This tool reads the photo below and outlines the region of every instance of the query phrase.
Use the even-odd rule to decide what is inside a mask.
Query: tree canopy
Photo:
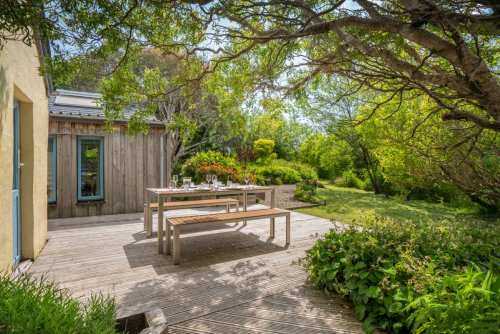
[[[366,87],[387,94],[389,98],[402,100],[405,91],[417,91],[432,98],[437,104],[436,108],[424,111],[430,115],[438,113],[443,120],[463,120],[478,127],[498,131],[500,127],[500,86],[498,80],[500,4],[491,0],[464,1],[400,0],[373,1],[367,0],[339,1],[324,1],[286,0],[274,1],[192,0],[164,2],[142,0],[120,1],[77,1],[73,0],[19,1],[2,1],[1,21],[2,39],[21,38],[28,43],[32,40],[28,25],[53,40],[55,64],[61,69],[61,60],[66,60],[80,51],[91,51],[98,55],[118,57],[117,66],[128,56],[133,56],[136,47],[154,47],[173,54],[203,55],[206,60],[205,68],[193,71],[187,80],[195,80],[218,69],[222,64],[243,57],[247,59],[243,66],[254,74],[252,81],[266,87],[291,92],[307,84],[319,74],[346,76],[353,82],[352,90],[357,91]],[[379,101],[372,109],[377,109],[385,101]]]

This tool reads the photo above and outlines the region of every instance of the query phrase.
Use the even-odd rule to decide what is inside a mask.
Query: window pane
[[[80,152],[81,156],[80,159],[81,163],[80,168],[81,182],[80,187],[81,197],[86,197],[90,196],[95,197],[103,197],[101,184],[102,180],[101,169],[101,163],[100,140],[96,139],[82,139],[81,142]]]
[[[50,137],[49,136],[48,145],[48,162],[47,160],[48,166],[47,184],[48,202],[55,202],[56,198],[56,191],[55,186],[56,182],[55,167],[56,169],[55,162],[55,156],[56,152],[54,151],[55,143],[55,139]]]

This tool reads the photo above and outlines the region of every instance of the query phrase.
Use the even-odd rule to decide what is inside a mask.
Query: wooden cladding
[[[103,132],[104,124],[58,120],[50,119],[49,124],[49,133],[56,138],[57,202],[49,204],[48,211],[49,218],[75,217],[139,212],[143,211],[144,199],[144,188],[149,187],[160,187],[161,164],[160,159],[160,138],[165,132],[164,127],[151,127],[148,135],[126,136],[126,125],[116,124],[112,133]],[[104,163],[104,199],[97,201],[78,201],[77,148],[78,137],[99,136],[103,137]]]

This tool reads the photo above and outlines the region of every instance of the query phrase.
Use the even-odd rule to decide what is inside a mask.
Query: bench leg
[[[275,222],[274,218],[271,218],[270,221],[270,238],[274,238],[275,236]]]
[[[172,243],[171,236],[172,238],[171,226],[167,219],[166,222],[166,254],[169,255],[171,254]]]
[[[226,204],[226,213],[229,213],[230,211],[230,205],[228,204]]]
[[[179,239],[180,233],[180,226],[175,226],[174,224],[173,229],[173,256],[174,264],[176,265],[180,264],[180,237]]]
[[[143,230],[146,231],[147,231],[147,217],[148,211],[147,213],[146,205],[144,205],[144,223]],[[146,234],[147,236],[147,233]]]
[[[290,231],[291,227],[290,220],[290,214],[286,215],[286,244],[290,244]]]

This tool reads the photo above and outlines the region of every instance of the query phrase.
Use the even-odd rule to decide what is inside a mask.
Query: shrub
[[[254,142],[254,153],[260,163],[269,163],[272,159],[276,158],[276,154],[274,153],[273,152],[275,146],[275,142],[273,140],[267,139],[259,139]]]
[[[314,202],[315,200],[316,190],[318,186],[319,182],[318,182],[314,180],[303,180],[301,183],[297,184],[296,188],[294,192],[294,196],[295,198],[305,202]]]
[[[285,166],[294,169],[299,172],[301,179],[306,180],[318,180],[318,176],[314,168],[306,164],[297,162],[285,162]]]
[[[363,182],[352,170],[348,170],[343,172],[342,177],[339,177],[334,180],[334,184],[337,186],[342,187],[355,188],[362,189],[363,187]]]
[[[264,184],[294,184],[300,182],[301,178],[299,172],[291,168],[287,167],[283,167],[271,165],[265,166],[255,166],[251,167],[257,175],[261,177],[256,178],[264,181]]]
[[[363,327],[368,333],[375,327],[390,330],[394,332],[407,332],[411,329],[419,328],[412,316],[419,308],[412,303],[421,297],[438,291],[447,276],[463,273],[463,268],[472,261],[487,267],[490,256],[498,257],[496,246],[499,241],[498,227],[492,224],[482,227],[475,224],[427,222],[416,223],[408,221],[403,222],[387,219],[371,219],[362,222],[363,228],[353,227],[340,232],[333,230],[317,241],[302,261],[316,287],[328,293],[337,293],[348,295],[355,305],[356,318],[363,321]],[[498,276],[498,262],[493,270]]]
[[[500,326],[500,279],[491,268],[486,273],[476,266],[472,265],[467,268],[466,272],[453,275],[445,278],[434,292],[421,296],[407,306],[405,310],[412,312],[408,319],[415,333],[497,333]]]
[[[0,333],[105,333],[115,333],[116,317],[116,307],[113,299],[99,295],[92,295],[87,303],[83,305],[71,298],[69,291],[60,288],[55,284],[47,281],[43,278],[38,279],[30,275],[24,275],[16,279],[5,275],[0,277]]]

